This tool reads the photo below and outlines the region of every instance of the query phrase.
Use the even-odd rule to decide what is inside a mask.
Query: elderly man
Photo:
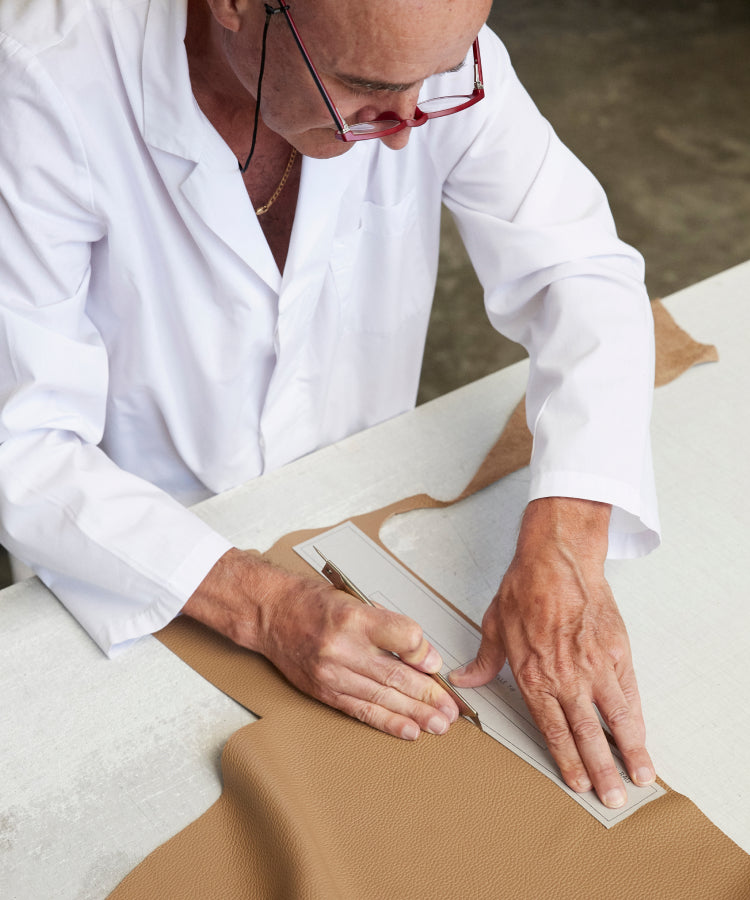
[[[328,586],[285,573],[230,545],[187,509],[188,505],[413,406],[436,271],[440,204],[452,210],[483,285],[490,322],[530,350],[528,420],[535,436],[530,500],[521,525],[517,553],[485,616],[478,658],[451,677],[461,687],[491,680],[507,658],[568,784],[618,807],[625,797],[595,708],[611,728],[634,782],[653,780],[627,637],[603,573],[604,556],[645,553],[658,542],[648,436],[652,359],[650,316],[639,255],[618,241],[601,188],[559,142],[518,84],[500,41],[484,26],[490,0],[297,0],[32,0],[0,9],[0,307],[2,314],[0,453],[1,541],[29,564],[107,653],[161,627],[181,611],[268,657],[297,687],[401,739],[445,732],[458,715],[453,699],[423,673],[439,669],[439,655],[406,617],[363,607]]]

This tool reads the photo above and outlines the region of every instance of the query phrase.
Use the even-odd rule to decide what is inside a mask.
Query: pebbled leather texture
[[[600,898],[619,900],[748,900],[750,896],[750,857],[718,830],[688,799],[671,790],[608,831],[534,768],[462,719],[441,737],[423,734],[417,742],[402,742],[378,732],[299,693],[261,656],[244,650],[184,616],[158,634],[159,639],[216,686],[262,718],[232,735],[222,756],[224,790],[219,800],[198,820],[154,852],[109,896],[114,900],[240,900],[357,900],[461,898],[530,900]],[[531,445],[521,403],[470,485],[453,503],[527,463]],[[717,359],[715,348],[697,344],[677,327],[663,308],[657,314],[657,343],[667,364],[657,368],[657,383],[665,383],[693,363]],[[422,494],[352,520],[375,540],[387,516],[419,507],[449,505]],[[323,529],[288,534],[263,555],[289,569],[311,573],[291,547]]]
[[[147,858],[112,895],[115,900],[237,898],[380,900],[384,898],[493,898],[577,900],[588,897],[622,900],[746,900],[750,895],[750,858],[717,829],[688,799],[672,790],[608,831],[535,769],[462,719],[443,737],[424,735],[415,743],[403,742],[379,733],[297,692],[262,657],[243,651],[184,617],[170,625],[164,642],[210,680],[263,717],[232,735],[222,757],[224,789],[221,799],[198,820]]]

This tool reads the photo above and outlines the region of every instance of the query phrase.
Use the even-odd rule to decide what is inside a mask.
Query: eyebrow
[[[394,83],[383,81],[368,79],[364,77],[342,73],[338,73],[335,77],[344,84],[356,89],[372,93],[383,92],[403,93],[412,89],[421,82],[417,81],[409,83]],[[437,74],[447,74],[457,72],[465,66],[465,59],[456,65]]]

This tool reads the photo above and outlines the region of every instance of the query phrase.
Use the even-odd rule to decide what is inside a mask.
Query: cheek
[[[314,84],[300,88],[287,87],[284,83],[280,85],[275,83],[266,85],[264,76],[261,99],[261,114],[266,125],[276,131],[302,131],[312,128],[333,127],[333,122],[325,104]]]
[[[264,125],[292,144],[304,155],[316,158],[330,158],[341,155],[349,150],[353,145],[336,140],[333,120],[318,93],[317,98],[296,96],[270,88],[267,96],[264,87],[261,98],[261,112]]]

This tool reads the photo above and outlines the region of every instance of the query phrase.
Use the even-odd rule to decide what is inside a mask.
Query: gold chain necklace
[[[255,210],[257,216],[261,216],[267,212],[278,198],[282,191],[288,179],[297,156],[296,148],[292,147],[291,153],[284,173],[278,186],[271,197],[266,203]]]

